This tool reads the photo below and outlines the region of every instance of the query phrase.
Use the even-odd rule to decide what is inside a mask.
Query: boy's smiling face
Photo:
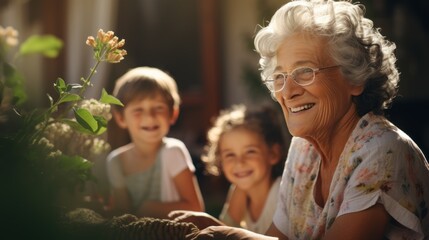
[[[119,113],[115,114],[115,119],[120,127],[128,129],[132,140],[136,143],[157,143],[168,134],[170,127],[175,121],[177,118],[177,110],[171,110],[167,102],[161,94],[155,94],[152,96],[134,100],[128,103],[125,107],[122,114]]]

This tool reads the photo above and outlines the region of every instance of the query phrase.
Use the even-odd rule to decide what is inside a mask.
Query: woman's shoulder
[[[370,114],[364,116],[359,122],[357,127],[353,133],[343,152],[343,157],[347,159],[352,166],[360,165],[362,167],[377,168],[377,166],[382,168],[388,163],[390,167],[398,169],[407,167],[409,160],[419,165],[426,164],[426,160],[422,152],[415,142],[405,133],[384,117]],[[406,161],[403,159],[409,159]]]
[[[303,161],[306,162],[310,161],[311,162],[315,160],[319,157],[319,155],[314,146],[307,140],[303,138],[299,137],[292,137],[289,149],[287,156],[287,161],[290,159],[294,159],[294,162],[299,162]]]
[[[354,150],[358,150],[362,147],[366,151],[370,149],[374,149],[375,150],[380,149],[389,148],[393,150],[400,150],[411,149],[420,151],[420,150],[413,140],[404,132],[383,116],[380,116],[372,114],[367,114],[361,118],[354,131],[350,140],[355,149]]]

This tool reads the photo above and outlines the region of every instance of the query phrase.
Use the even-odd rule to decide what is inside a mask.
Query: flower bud
[[[95,37],[89,36],[86,41],[86,44],[93,47],[94,49],[96,46],[96,42],[94,38]]]

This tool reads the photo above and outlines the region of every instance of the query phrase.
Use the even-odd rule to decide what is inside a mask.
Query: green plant
[[[87,159],[94,150],[91,146],[101,145],[97,136],[106,131],[108,121],[110,117],[110,104],[123,105],[120,101],[103,90],[99,99],[85,99],[85,90],[92,85],[92,78],[101,62],[119,63],[127,53],[123,48],[125,40],[119,41],[112,31],[105,32],[100,29],[96,38],[91,36],[85,41],[94,51],[95,64],[90,70],[89,75],[77,84],[69,84],[60,77],[53,84],[58,97],[48,96],[49,107],[29,110],[25,109],[24,104],[27,99],[25,88],[24,78],[14,66],[12,60],[30,54],[42,54],[47,57],[56,57],[62,47],[62,41],[52,35],[32,36],[22,43],[16,55],[11,59],[12,49],[18,45],[18,32],[10,27],[4,28],[0,26],[0,94],[2,122],[2,129],[8,129],[0,132],[0,187],[4,196],[0,205],[11,226],[19,224],[29,215],[39,217],[41,222],[32,223],[31,229],[37,229],[45,233],[42,229],[51,229],[53,223],[57,221],[60,210],[67,207],[64,201],[64,194],[74,193],[89,180],[93,179],[91,172],[92,163]],[[70,147],[70,142],[60,142],[67,137],[67,133],[77,148]]]

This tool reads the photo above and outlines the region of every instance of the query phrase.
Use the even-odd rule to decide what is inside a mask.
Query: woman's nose
[[[293,80],[292,76],[288,75],[286,79],[285,80],[284,87],[280,92],[280,96],[285,99],[290,99],[297,95],[303,94],[302,93],[303,87],[298,84]]]

